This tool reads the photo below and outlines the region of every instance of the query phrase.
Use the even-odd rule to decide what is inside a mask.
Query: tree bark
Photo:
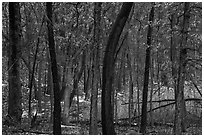
[[[148,91],[149,75],[150,59],[150,48],[149,46],[146,50],[146,56],[145,67],[144,82],[143,92],[142,101],[142,113],[141,122],[140,131],[143,135],[144,134],[146,133],[147,119],[147,105]]]
[[[181,33],[182,33],[180,47],[179,46],[180,50],[179,66],[178,73],[177,88],[175,92],[175,99],[176,103],[175,108],[175,117],[174,134],[182,134],[186,129],[186,123],[185,125],[186,117],[186,109],[184,97],[184,90],[185,74],[185,70],[187,54],[187,50],[185,47],[187,43],[187,37],[188,33],[187,33],[189,25],[190,11],[189,13],[190,3],[186,2],[185,4],[184,2],[184,12],[183,27]]]
[[[19,123],[21,123],[22,107],[21,103],[22,101],[21,84],[20,80],[19,63],[21,36],[21,21],[20,8],[19,3],[15,3],[11,2],[13,3],[9,3],[9,30],[10,42],[8,48],[8,69],[9,67],[8,74],[9,91],[8,100],[8,116],[12,118],[14,123],[13,124],[15,125]]]
[[[154,63],[153,54],[150,56],[152,56],[151,61],[150,65],[151,63],[151,70],[150,68],[151,72],[150,70],[151,80],[151,85],[150,100],[150,105],[149,103],[150,107],[150,123],[151,127],[153,127],[154,119],[153,120],[153,115],[152,106],[153,106],[152,102],[154,87]]]
[[[87,57],[87,49],[85,49],[83,53],[83,57],[85,61],[84,62],[84,86],[85,100],[88,100],[89,98],[88,90],[89,86],[89,82],[90,72],[88,65],[86,65],[86,61],[88,64]]]
[[[34,75],[36,64],[38,49],[39,49],[40,37],[38,36],[36,47],[34,59],[32,70],[31,79],[30,78],[29,88],[30,92],[29,93],[29,117],[31,114],[31,105],[32,93],[32,89],[34,77]],[[43,19],[41,25],[39,32],[38,31],[38,35],[40,35],[44,21]],[[35,84],[34,86],[36,86]],[[35,89],[36,91],[36,88]]]
[[[143,92],[142,109],[142,113],[141,124],[140,131],[143,135],[144,134],[146,133],[147,119],[147,105],[148,91],[149,75],[150,62],[151,58],[150,60],[151,46],[150,48],[151,44],[152,28],[152,26],[151,25],[153,21],[154,15],[154,5],[153,5],[150,12],[149,21],[150,23],[148,27],[147,40],[147,45],[149,46],[146,50],[146,57],[145,66],[144,83]]]
[[[114,24],[111,32],[109,36],[108,42],[106,47],[105,54],[103,62],[103,71],[102,78],[103,76],[102,87],[102,112],[102,133],[105,135],[116,134],[114,129],[113,120],[113,113],[111,96],[113,91],[113,86],[114,72],[115,64],[114,60],[116,52],[118,42],[124,26],[127,20],[132,7],[133,3],[124,3],[119,14],[118,15],[116,20]]]
[[[70,100],[70,90],[71,92],[70,86],[67,86],[65,90],[64,101],[64,105],[63,116],[62,120],[63,119],[62,121],[64,124],[68,124],[69,122],[69,114],[70,108],[69,104]]]
[[[41,114],[42,108],[41,104],[42,96],[42,90],[41,86],[42,80],[41,81],[42,75],[41,76],[42,72],[42,61],[39,61],[39,65],[38,74],[38,93],[37,94],[38,98],[37,96],[38,100],[38,109]]]
[[[131,127],[131,125],[132,119],[134,106],[133,103],[133,83],[132,72],[131,59],[129,54],[130,52],[129,48],[128,50],[129,52],[127,54],[127,64],[129,71],[129,78],[130,76],[129,83],[129,107],[128,105],[129,113],[129,123]]]
[[[139,105],[140,99],[140,92],[139,77],[139,50],[140,46],[139,48],[140,42],[140,37],[139,39],[140,34],[140,30],[141,32],[140,28],[139,28],[137,36],[137,46],[138,44],[136,51],[137,49],[136,54],[137,54],[136,59],[137,57],[136,62],[137,62],[136,67],[136,77],[137,91],[137,105],[138,115],[140,115],[140,103]],[[138,121],[140,121],[139,119]]]
[[[78,91],[78,84],[82,76],[84,70],[84,66],[83,65],[80,65],[80,63],[79,63],[77,67],[77,68],[74,69],[74,76],[73,89],[71,93],[70,98],[69,106],[71,107],[72,102],[74,97]],[[83,63],[83,61],[86,59],[82,58],[82,62],[81,64],[84,64]],[[79,68],[80,67],[80,70]]]
[[[51,111],[50,118],[50,124],[53,123],[53,84],[52,80],[53,82],[52,77],[51,66],[51,62],[49,53],[49,49],[47,47],[47,56],[48,68],[47,72],[48,70],[47,75],[47,92],[46,92],[49,96],[50,94],[50,113]]]
[[[53,134],[56,135],[61,135],[61,113],[60,96],[60,89],[58,79],[58,72],[56,58],[55,48],[54,37],[53,31],[52,14],[52,4],[53,3],[50,2],[46,3],[46,8],[48,20],[47,21],[48,35],[49,47],[51,62],[51,67],[53,80],[54,94],[54,102],[53,123]]]
[[[70,106],[70,102],[71,88],[71,84],[70,84],[72,80],[72,74],[70,64],[67,65],[69,65],[67,69],[67,74],[66,72],[67,77],[66,81],[69,83],[66,87],[64,93],[65,91],[64,96],[64,107],[63,114],[63,118],[62,122],[66,124],[70,123],[69,122],[69,118]]]
[[[97,123],[98,119],[97,114],[98,116],[98,99],[99,75],[100,75],[99,70],[99,63],[98,65],[99,59],[99,55],[100,37],[100,29],[101,11],[102,6],[101,8],[102,3],[98,2],[100,3],[94,3],[94,45],[96,46],[92,47],[96,50],[93,50],[93,62],[92,71],[93,73],[92,78],[93,82],[92,86],[91,101],[90,118],[90,125],[89,134],[93,135],[97,135],[98,133],[98,128]]]

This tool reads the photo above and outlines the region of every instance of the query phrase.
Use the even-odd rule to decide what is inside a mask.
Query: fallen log
[[[175,99],[163,99],[165,100],[160,100],[152,101],[152,103],[157,103],[166,102],[175,101]],[[187,98],[189,99],[185,99],[185,101],[202,101],[202,99],[196,98]],[[130,104],[128,102],[126,103],[121,104],[121,105],[125,105]],[[137,105],[137,102],[132,102],[135,104],[136,103]],[[142,102],[139,102],[140,105]],[[150,101],[147,102],[150,103]]]

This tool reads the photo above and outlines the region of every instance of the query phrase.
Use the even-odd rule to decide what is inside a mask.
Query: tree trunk
[[[161,87],[160,76],[160,70],[161,66],[160,61],[161,63],[160,59],[159,52],[160,54],[159,47],[157,47],[157,52],[156,50],[157,58],[156,56],[157,62],[156,60],[157,64],[157,69],[156,78],[157,84],[158,92],[157,96],[158,94],[158,98],[160,101],[161,90],[160,92]],[[159,8],[158,19],[157,18],[158,21],[161,20],[161,8]],[[157,110],[159,111],[158,117],[160,118],[162,116],[161,109]],[[160,25],[158,25],[156,29],[158,29],[155,31],[159,31],[160,29]],[[157,38],[156,41],[156,43],[159,43],[159,38]],[[159,106],[160,108],[161,104],[159,101]]]
[[[132,7],[133,3],[124,3],[118,16],[114,24],[111,32],[109,36],[108,42],[106,47],[105,54],[103,62],[102,88],[102,113],[102,133],[105,135],[115,134],[115,132],[113,122],[113,113],[111,96],[113,91],[114,70],[115,66],[115,62],[114,62],[117,46],[120,36],[127,20]]]
[[[53,134],[56,135],[60,135],[61,133],[61,113],[60,98],[59,93],[60,95],[60,89],[58,79],[58,72],[56,59],[55,46],[53,31],[52,14],[52,4],[53,3],[50,2],[46,3],[46,7],[48,20],[47,21],[48,35],[49,47],[51,62],[51,67],[53,80],[54,94],[54,102],[53,123]]]
[[[176,105],[175,106],[175,119],[174,134],[181,134],[183,130],[184,132],[186,129],[186,123],[185,125],[186,119],[186,108],[184,98],[184,90],[185,74],[185,70],[187,54],[187,50],[185,47],[187,43],[187,33],[189,25],[190,11],[189,13],[190,3],[186,2],[184,5],[184,12],[183,27],[181,33],[182,33],[180,47],[180,53],[179,64],[178,75],[177,88],[175,94]]]
[[[90,82],[90,70],[87,66],[88,71],[87,69],[87,76],[86,74],[87,78],[83,80],[85,80],[84,88],[85,96],[85,100],[88,100],[89,98],[89,92],[88,91],[90,83],[89,80]]]
[[[19,3],[9,3],[9,30],[10,42],[8,48],[8,69],[9,67],[8,74],[9,91],[8,100],[8,116],[11,117],[12,120],[14,120],[12,124],[17,125],[15,124],[21,123],[22,107],[21,103],[22,103],[21,83],[20,81],[19,63],[21,37],[21,21],[20,8]]]
[[[70,123],[69,122],[69,118],[70,104],[70,100],[71,90],[72,92],[71,88],[71,84],[68,83],[71,83],[72,79],[72,76],[70,64],[69,65],[66,75],[67,75],[67,80],[68,84],[65,89],[64,94],[64,102],[63,117],[62,122],[66,124]]]
[[[151,77],[151,85],[150,100],[150,124],[152,128],[153,126],[153,122],[154,124],[153,118],[152,105],[153,107],[152,100],[153,96],[154,84],[154,63],[153,65],[154,61],[153,58],[153,54],[151,55],[152,57],[150,65],[151,63],[151,69],[150,73]]]
[[[157,79],[158,93],[158,98],[160,101],[161,90],[160,92],[161,87],[160,80],[160,66],[159,53],[158,48],[157,50]],[[161,109],[159,109],[159,113],[158,115],[160,118],[161,114]],[[159,101],[159,106],[160,108],[161,104]]]
[[[121,93],[122,87],[122,71],[123,61],[124,63],[123,59],[121,59],[120,64],[119,66],[118,64],[118,70],[119,68],[117,75],[116,84],[117,82],[117,91],[115,93],[115,101],[114,99],[115,103],[114,105],[115,107],[115,122],[117,125],[118,121],[118,109],[121,107],[118,107],[118,101],[117,103],[118,99],[118,93]]]
[[[133,104],[133,82],[132,73],[131,62],[131,58],[129,57],[130,49],[129,52],[127,54],[127,63],[129,71],[129,78],[130,76],[129,83],[129,107],[128,105],[129,113],[129,123],[131,127],[131,123],[133,114],[134,105]]]
[[[90,125],[89,134],[93,135],[97,135],[98,133],[98,128],[97,123],[98,119],[97,114],[98,116],[98,109],[97,105],[98,101],[98,97],[99,75],[100,75],[99,70],[99,55],[100,37],[100,29],[101,11],[101,7],[102,3],[93,3],[95,4],[94,7],[94,45],[96,46],[92,47],[96,50],[93,50],[93,62],[92,71],[93,73],[92,78],[93,82],[92,86],[91,101],[90,118]]]
[[[83,53],[83,57],[85,61],[84,62],[84,86],[85,100],[88,100],[89,98],[88,90],[89,86],[89,79],[90,75],[89,72],[90,74],[89,70],[88,65],[87,67],[86,62],[89,62],[85,60],[88,60],[86,59],[87,55],[87,49],[85,49]]]
[[[143,94],[142,103],[142,113],[141,122],[140,131],[143,135],[144,134],[146,133],[147,119],[147,105],[148,91],[149,75],[150,58],[150,48],[149,46],[146,50],[146,56],[145,67],[144,82]]]
[[[137,81],[137,106],[138,112],[138,116],[140,116],[140,90],[139,85],[140,87],[139,83],[139,79],[138,77],[136,83]],[[137,74],[139,74],[138,71]],[[141,119],[137,120],[140,121],[140,120]]]
[[[70,108],[69,104],[70,100],[70,96],[71,92],[69,91],[71,91],[70,86],[67,86],[65,90],[64,103],[63,118],[63,120],[62,120],[64,124],[68,124],[69,122],[69,112]]]
[[[41,114],[42,106],[41,107],[42,94],[42,90],[41,85],[42,81],[41,83],[42,79],[41,81],[42,75],[41,76],[42,72],[42,61],[39,61],[39,65],[38,74],[38,110]]]
[[[84,66],[82,65],[85,60],[82,56],[81,60],[82,58],[82,61],[78,63],[77,67],[74,69],[74,76],[73,89],[70,96],[70,101],[69,103],[70,105],[69,104],[70,108],[74,97],[78,91],[78,84],[82,76],[84,70]]]
[[[53,99],[54,99],[53,95],[54,97],[53,92],[53,84],[52,80],[53,82],[52,77],[51,66],[51,62],[49,53],[49,49],[47,49],[47,54],[48,68],[47,85],[48,85],[47,90],[48,88],[47,94],[50,95],[50,113],[51,111],[50,116],[50,124],[53,123]]]
[[[79,116],[80,112],[79,103],[79,90],[76,91],[77,99],[77,123],[79,127]]]
[[[91,65],[91,61],[89,61],[90,56],[89,55],[88,50],[89,52],[89,48],[87,48],[86,50],[85,48],[83,55],[84,53],[83,57],[84,55],[84,86],[85,100],[88,100],[89,98],[89,94],[88,90],[91,82],[90,79],[90,74],[91,70],[89,66],[90,63]]]
[[[69,121],[69,104],[70,100],[69,102],[71,92],[70,85],[72,76],[71,78],[71,72],[68,61],[68,53],[69,51],[68,46],[64,52],[65,57],[65,61],[63,63],[63,71],[62,86],[60,93],[61,95],[60,100],[63,101],[64,101],[63,109],[62,120],[62,124],[68,125]]]
[[[34,60],[32,68],[31,79],[30,78],[29,88],[30,92],[29,93],[29,117],[31,114],[31,105],[32,93],[32,89],[34,77],[34,75],[36,64],[38,49],[39,49],[40,37],[38,37],[36,46]],[[42,20],[40,30],[39,29],[38,35],[40,35],[44,21],[45,20]],[[35,87],[35,92],[37,88]],[[33,85],[35,86],[37,85]]]
[[[153,22],[154,14],[154,5],[153,5],[151,10],[150,12],[149,21],[150,23],[148,27],[147,40],[147,45],[149,46],[146,50],[146,57],[145,66],[144,83],[143,93],[142,108],[142,113],[141,124],[140,131],[143,135],[144,134],[146,133],[147,119],[147,106],[148,90],[149,76],[150,60],[151,44],[152,28],[151,23]]]
[[[140,92],[139,77],[139,44],[140,46],[139,36],[137,39],[137,46],[138,44],[137,51],[137,62],[136,69],[137,67],[136,72],[137,76],[136,80],[137,86],[137,104],[138,116],[140,116]],[[138,36],[140,34],[140,30],[139,29],[139,33]],[[138,123],[140,120],[139,118]]]
[[[114,110],[115,116],[114,114],[115,123],[118,124],[118,104],[117,100],[118,96],[118,91],[120,93],[119,90],[120,90],[119,88],[117,92],[116,90],[114,97],[114,108],[115,112]]]

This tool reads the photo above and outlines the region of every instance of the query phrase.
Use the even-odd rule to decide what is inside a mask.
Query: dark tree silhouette
[[[61,114],[60,97],[60,89],[58,79],[58,74],[56,58],[55,47],[53,31],[52,14],[52,3],[48,2],[49,3],[46,3],[47,16],[48,18],[47,23],[48,33],[49,49],[51,61],[51,67],[53,80],[54,96],[54,103],[53,120],[53,134],[56,135],[60,135],[61,133]]]
[[[21,21],[20,8],[19,3],[15,3],[11,2],[13,3],[9,3],[9,33],[10,39],[8,49],[8,80],[9,86],[8,105],[8,117],[15,121],[12,122],[14,125],[21,122],[22,109],[21,102],[22,98],[21,87],[19,72],[19,59],[20,55],[21,31]]]
[[[149,75],[150,62],[151,44],[152,28],[151,24],[152,24],[154,16],[154,4],[151,9],[149,19],[149,23],[150,23],[148,27],[147,40],[147,45],[149,46],[146,50],[146,56],[145,67],[144,82],[142,102],[142,112],[141,123],[140,132],[144,134],[146,133],[147,117],[147,105],[148,91]]]
[[[108,42],[106,47],[105,54],[103,62],[103,70],[102,79],[103,77],[102,84],[102,129],[102,133],[105,135],[116,134],[114,129],[113,120],[113,109],[111,97],[113,90],[113,86],[114,72],[115,64],[114,59],[116,55],[117,47],[119,39],[125,24],[127,20],[132,7],[133,3],[124,3],[119,14],[118,15],[114,24],[111,32],[109,36]]]
[[[100,37],[100,33],[101,27],[100,25],[102,4],[101,2],[98,2],[94,3],[94,44],[93,49],[96,49],[94,50],[93,51],[93,61],[92,70],[93,72],[92,77],[93,85],[92,83],[91,101],[90,118],[90,123],[89,134],[97,135],[98,133],[98,125],[97,127],[98,121],[98,106],[97,108],[98,103],[98,99],[99,75],[100,71],[99,73],[99,55]]]
[[[186,120],[186,109],[184,97],[184,88],[185,74],[185,70],[187,54],[187,50],[185,47],[187,43],[187,33],[189,25],[190,14],[189,10],[190,6],[190,3],[186,2],[185,4],[184,2],[184,11],[183,24],[181,34],[182,32],[180,47],[179,46],[180,50],[179,64],[178,73],[177,86],[175,92],[175,103],[176,101],[175,108],[174,134],[181,134],[183,133],[181,132],[186,130],[185,118]]]

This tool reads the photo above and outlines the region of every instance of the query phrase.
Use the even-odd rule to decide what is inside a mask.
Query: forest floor
[[[42,113],[37,116],[37,120],[35,126],[34,125],[31,129],[31,121],[28,117],[28,112],[27,110],[28,106],[26,102],[23,106],[23,108],[22,123],[16,126],[9,126],[4,122],[6,118],[8,105],[7,104],[6,94],[3,94],[2,105],[2,135],[41,135],[46,134],[48,135],[53,133],[53,131],[52,126],[53,128],[52,122],[50,122],[50,105],[51,104],[46,101],[44,101],[42,105],[44,109]],[[69,125],[61,125],[62,129],[62,134],[65,135],[88,135],[89,133],[89,121],[82,118],[79,122],[75,121],[74,117],[72,121],[70,121]],[[165,123],[155,122],[153,126],[152,127],[148,126],[147,129],[147,135],[172,135],[173,133],[173,123]],[[189,116],[191,117],[188,117],[187,123],[191,123],[187,126],[186,132],[182,133],[185,135],[202,135],[202,118],[199,118],[193,115]],[[133,130],[137,132],[139,131],[139,122],[132,123],[131,126],[128,121],[128,119],[124,119],[122,120],[118,120],[117,124],[114,125],[116,133],[116,134],[121,135],[126,135],[131,130]],[[98,125],[98,134],[102,134],[101,122],[99,122]]]
[[[15,127],[13,126],[2,125],[2,134],[5,135],[37,135],[52,134],[52,124],[50,124],[49,120],[45,119],[46,118],[41,118],[39,124],[32,128],[30,128],[29,119],[24,118],[22,124]],[[61,125],[62,129],[62,134],[65,135],[88,135],[89,133],[89,122],[87,121],[83,121],[75,122],[77,121],[73,121],[68,125]],[[147,135],[172,135],[173,133],[173,125],[171,124],[160,124],[156,123],[153,127],[148,126],[147,129]],[[139,131],[139,127],[135,122],[135,125],[130,126],[128,123],[123,121],[116,125],[115,124],[115,128],[116,134],[121,135],[126,135],[130,130]],[[187,127],[187,131],[182,134],[185,135],[202,135],[202,124],[199,123],[191,125],[192,126]],[[99,121],[98,125],[99,129],[99,133],[101,136],[102,132],[101,123]]]

